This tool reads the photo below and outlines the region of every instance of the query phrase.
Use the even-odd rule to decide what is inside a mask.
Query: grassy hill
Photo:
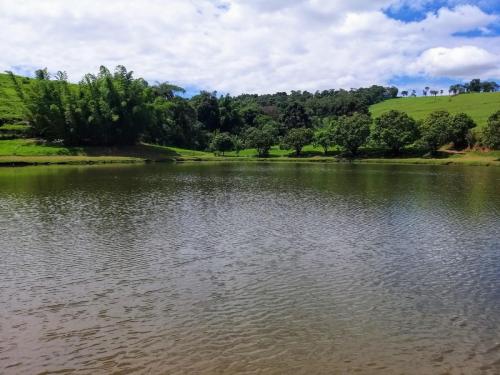
[[[500,92],[495,93],[476,93],[464,94],[452,97],[448,96],[428,97],[420,97],[398,98],[385,101],[372,106],[370,110],[374,117],[378,117],[383,113],[393,109],[403,111],[407,113],[415,119],[422,119],[431,112],[438,110],[446,110],[452,113],[465,112],[475,120],[479,127],[484,126],[489,116],[493,113],[500,110]]]
[[[0,73],[0,123],[14,123],[17,121],[22,120],[22,106],[20,100],[17,95],[15,91],[14,86],[10,78],[7,74]],[[18,77],[20,81],[24,84],[29,85],[30,81],[28,78],[22,77]]]

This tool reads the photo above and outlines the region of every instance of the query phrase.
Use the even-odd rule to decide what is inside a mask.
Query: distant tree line
[[[418,123],[403,112],[391,111],[372,121],[369,111],[370,105],[398,96],[398,88],[377,86],[347,90],[328,90],[314,92],[296,91],[262,95],[217,96],[216,92],[203,92],[188,99],[178,95],[184,89],[168,83],[151,84],[140,78],[136,78],[122,66],[118,66],[113,73],[103,66],[97,75],[88,74],[77,84],[70,84],[64,71],[51,76],[46,69],[37,71],[30,85],[22,85],[12,73],[11,78],[24,105],[25,115],[35,136],[52,142],[58,141],[68,145],[127,145],[142,142],[204,150],[209,149],[222,154],[231,150],[238,152],[244,148],[255,148],[260,156],[267,156],[272,146],[280,144],[282,148],[294,150],[298,156],[306,144],[314,144],[326,151],[335,147],[355,156],[361,147],[371,144],[385,148],[396,154],[412,144],[434,152],[442,145],[452,142],[457,148],[471,145],[475,140],[470,130],[476,125],[466,114],[452,115],[446,112],[435,113]],[[492,116],[483,136],[488,147],[497,147],[498,117]]]
[[[500,85],[493,81],[482,81],[479,79],[472,79],[470,82],[461,84],[454,84],[449,87],[448,92],[451,95],[455,95],[467,93],[492,92],[496,92],[500,89]],[[439,90],[433,89],[427,86],[422,91],[422,96],[426,96],[430,95],[435,96],[444,94],[444,90],[442,89]],[[401,90],[401,96],[404,97],[410,96],[417,97],[417,91],[415,90],[407,91],[409,90]]]

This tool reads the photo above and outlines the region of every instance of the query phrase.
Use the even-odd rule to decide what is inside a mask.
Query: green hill
[[[452,113],[464,112],[471,116],[480,127],[486,124],[488,117],[495,112],[500,110],[500,92],[495,93],[477,93],[463,94],[452,97],[448,96],[428,97],[415,97],[391,99],[377,104],[370,107],[370,111],[374,117],[378,117],[383,113],[393,109],[403,111],[407,113],[415,119],[422,119],[431,112],[438,110],[446,110]]]
[[[17,95],[13,84],[10,77],[6,74],[0,73],[0,124],[8,122],[15,122],[22,119],[22,107],[21,102]],[[18,77],[20,81],[24,84],[29,85],[31,79],[23,77]]]

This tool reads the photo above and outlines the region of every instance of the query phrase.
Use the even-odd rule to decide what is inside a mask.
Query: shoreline
[[[173,156],[161,158],[114,156],[64,156],[0,156],[0,167],[48,166],[53,165],[92,165],[115,164],[139,164],[162,163],[201,163],[214,162],[219,163],[223,162],[236,163],[296,163],[361,164],[418,165],[455,165],[493,167],[500,167],[500,160],[490,157],[484,157],[472,158],[462,157],[456,158],[452,157],[446,158],[363,158],[353,159],[339,158],[331,156],[295,157],[272,157],[268,158],[225,156]]]

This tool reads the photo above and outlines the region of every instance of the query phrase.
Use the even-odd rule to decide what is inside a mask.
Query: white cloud
[[[445,8],[419,22],[406,23],[389,18],[380,10],[392,5],[401,4],[400,0],[152,0],[143,1],[121,0],[82,0],[70,3],[65,0],[0,0],[0,22],[2,29],[0,36],[0,69],[48,67],[50,71],[67,70],[73,80],[78,80],[85,72],[94,71],[102,64],[111,67],[120,63],[149,80],[167,80],[181,84],[233,93],[250,92],[271,92],[295,89],[347,88],[386,82],[396,75],[422,74],[462,77],[470,73],[476,76],[499,76],[500,37],[470,39],[453,35],[458,32],[486,27],[499,19],[473,6],[459,6],[453,9]]]
[[[496,69],[498,65],[496,56],[481,48],[473,46],[463,46],[461,47],[451,48],[439,47],[430,49],[424,52],[413,66],[417,73],[433,76],[450,76],[466,78],[470,78],[487,73]]]

